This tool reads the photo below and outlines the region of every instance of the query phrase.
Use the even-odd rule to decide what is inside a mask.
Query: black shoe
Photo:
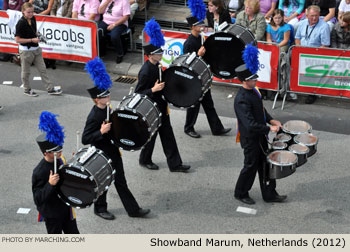
[[[217,136],[226,134],[231,131],[231,128],[223,128],[220,132],[216,133],[213,133],[213,135]]]
[[[195,131],[196,130],[190,130],[192,131],[188,131],[186,132],[185,130],[185,134],[186,134],[191,137],[194,138],[199,138],[202,136]]]
[[[116,63],[118,64],[122,62],[123,58],[123,56],[117,56],[116,59]]]
[[[245,197],[236,197],[235,195],[235,198],[243,203],[250,205],[256,204],[255,203],[255,201],[251,198],[249,196]]]
[[[276,195],[274,198],[265,200],[265,202],[272,203],[277,202],[275,203],[279,203],[284,202],[287,198],[287,196],[285,195]]]
[[[130,214],[132,213],[127,214],[130,216],[128,217],[143,217],[148,214],[149,214],[151,210],[149,209],[143,209],[141,207],[138,211],[138,212]]]
[[[147,164],[138,163],[141,165],[139,166],[141,166],[151,170],[159,170],[159,166],[153,163]]]
[[[188,165],[180,165],[174,168],[170,168],[170,171],[173,172],[187,172],[190,168],[190,166]]]
[[[93,212],[98,216],[104,219],[109,220],[114,220],[115,218],[115,216],[111,213],[106,210],[105,212],[95,212],[97,211]]]
[[[306,104],[312,104],[316,101],[317,97],[318,96],[312,95],[310,95],[306,98],[305,103]]]

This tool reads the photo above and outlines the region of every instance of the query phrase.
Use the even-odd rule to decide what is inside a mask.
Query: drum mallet
[[[160,64],[158,65],[159,71],[159,82],[162,82],[162,65]]]
[[[78,153],[79,147],[80,136],[79,138],[80,132],[78,131],[76,131],[76,137],[77,135],[76,140],[76,149]]]
[[[134,89],[134,87],[130,87],[129,94],[130,95],[133,93]]]
[[[200,27],[201,39],[201,44],[203,47],[205,37],[204,30],[203,26],[201,29]]]
[[[110,104],[108,101],[107,106],[107,116],[106,123],[109,123],[110,109]]]
[[[54,174],[58,173],[57,172],[57,154],[58,153],[54,152]]]

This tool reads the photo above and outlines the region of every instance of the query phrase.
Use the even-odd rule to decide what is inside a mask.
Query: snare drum
[[[308,147],[309,148],[309,152],[307,155],[307,157],[309,157],[316,153],[317,149],[318,138],[312,134],[304,133],[306,134],[300,134],[294,137],[294,141],[295,143],[304,145]]]
[[[177,107],[183,108],[187,108],[202,100],[203,97],[209,89],[212,82],[212,75],[208,65],[195,53],[189,54],[181,55],[175,59],[169,67],[163,72],[163,79],[165,83],[163,91],[164,98],[171,104]]]
[[[114,181],[115,170],[111,166],[111,160],[104,153],[104,152],[94,147],[80,149],[66,164],[61,166],[58,171],[60,178],[57,188],[58,196],[68,205],[78,208],[84,208],[89,206],[98,199],[98,197],[104,193]]]
[[[161,114],[156,104],[145,95],[133,93],[135,94],[124,97],[118,106],[118,108],[112,113],[111,118],[112,125],[111,130],[112,137],[115,141],[115,143],[123,149],[131,151],[138,150],[148,142],[161,124]]]
[[[210,68],[213,73],[215,77],[222,79],[233,79],[236,75],[235,69],[240,65],[244,64],[242,56],[245,46],[251,43],[256,44],[255,38],[252,32],[247,28],[237,24],[227,24],[224,28],[219,31],[214,33],[207,38],[204,44],[206,51],[205,55],[203,57],[206,62],[210,65]]]
[[[296,169],[298,158],[295,154],[289,151],[283,150],[276,150],[278,151],[274,151],[267,156],[267,161],[269,165],[268,174],[269,179],[278,179],[286,177],[294,173]]]
[[[293,137],[299,134],[310,133],[311,133],[312,129],[311,125],[308,123],[304,121],[300,120],[289,120],[291,121],[287,121],[284,125],[283,123],[282,129],[284,132],[292,136]]]
[[[300,144],[291,144],[293,145],[289,146],[288,150],[292,152],[297,155],[298,159],[297,166],[298,167],[302,165],[307,162],[307,156],[309,152],[309,148],[307,146]]]

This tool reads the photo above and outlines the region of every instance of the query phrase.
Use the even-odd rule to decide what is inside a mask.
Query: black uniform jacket
[[[197,55],[199,50],[201,46],[201,36],[195,37],[194,35],[190,34],[190,35],[186,40],[184,44],[183,51],[184,54],[189,53],[196,52]]]
[[[106,155],[113,160],[114,155],[121,157],[118,150],[118,147],[114,145],[111,141],[112,139],[111,135],[111,131],[107,133],[102,135],[100,131],[102,123],[104,122],[107,117],[107,108],[103,109],[99,108],[95,105],[91,110],[88,116],[82,136],[82,142],[85,146],[89,144],[105,152]]]
[[[223,9],[223,10],[219,15],[219,25],[226,21],[229,24],[231,24],[231,17],[228,10],[227,9]],[[208,24],[208,27],[214,28],[214,14],[210,12],[207,9],[206,16]]]
[[[240,87],[240,88],[235,98],[234,105],[234,109],[237,117],[239,130],[241,138],[241,144],[242,142],[242,138],[258,138],[269,133],[270,128],[265,124],[273,119],[267,112],[263,106],[262,100],[254,90],[250,90]]]
[[[50,170],[54,172],[54,163],[48,162],[43,158],[33,171],[32,178],[32,190],[34,199],[37,209],[44,218],[60,218],[66,216],[70,208],[57,196],[56,187],[49,184],[49,180]],[[60,165],[60,161],[58,159],[58,166]]]
[[[162,97],[163,91],[159,91],[154,93],[153,94],[151,89],[154,85],[157,80],[159,80],[159,72],[158,63],[155,65],[150,62],[151,61],[146,61],[141,68],[138,75],[138,83],[135,89],[135,93],[145,94],[146,95],[155,102],[156,102],[158,107],[163,115],[167,115],[167,103]]]

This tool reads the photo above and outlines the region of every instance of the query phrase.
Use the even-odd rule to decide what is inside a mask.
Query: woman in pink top
[[[87,20],[98,21],[100,17],[99,12],[98,14],[98,9],[100,5],[100,1],[98,0],[74,0],[73,5],[72,14],[72,18]]]
[[[124,52],[122,47],[121,34],[127,29],[128,23],[128,19],[130,15],[130,5],[129,0],[103,0],[99,8],[99,13],[103,15],[103,21],[99,21],[98,28],[103,30],[103,34],[99,33],[99,38],[100,52],[104,51],[105,44],[104,41],[104,36],[108,33],[110,33],[112,43],[115,48],[117,52],[116,59],[116,63],[119,64],[122,60]]]

